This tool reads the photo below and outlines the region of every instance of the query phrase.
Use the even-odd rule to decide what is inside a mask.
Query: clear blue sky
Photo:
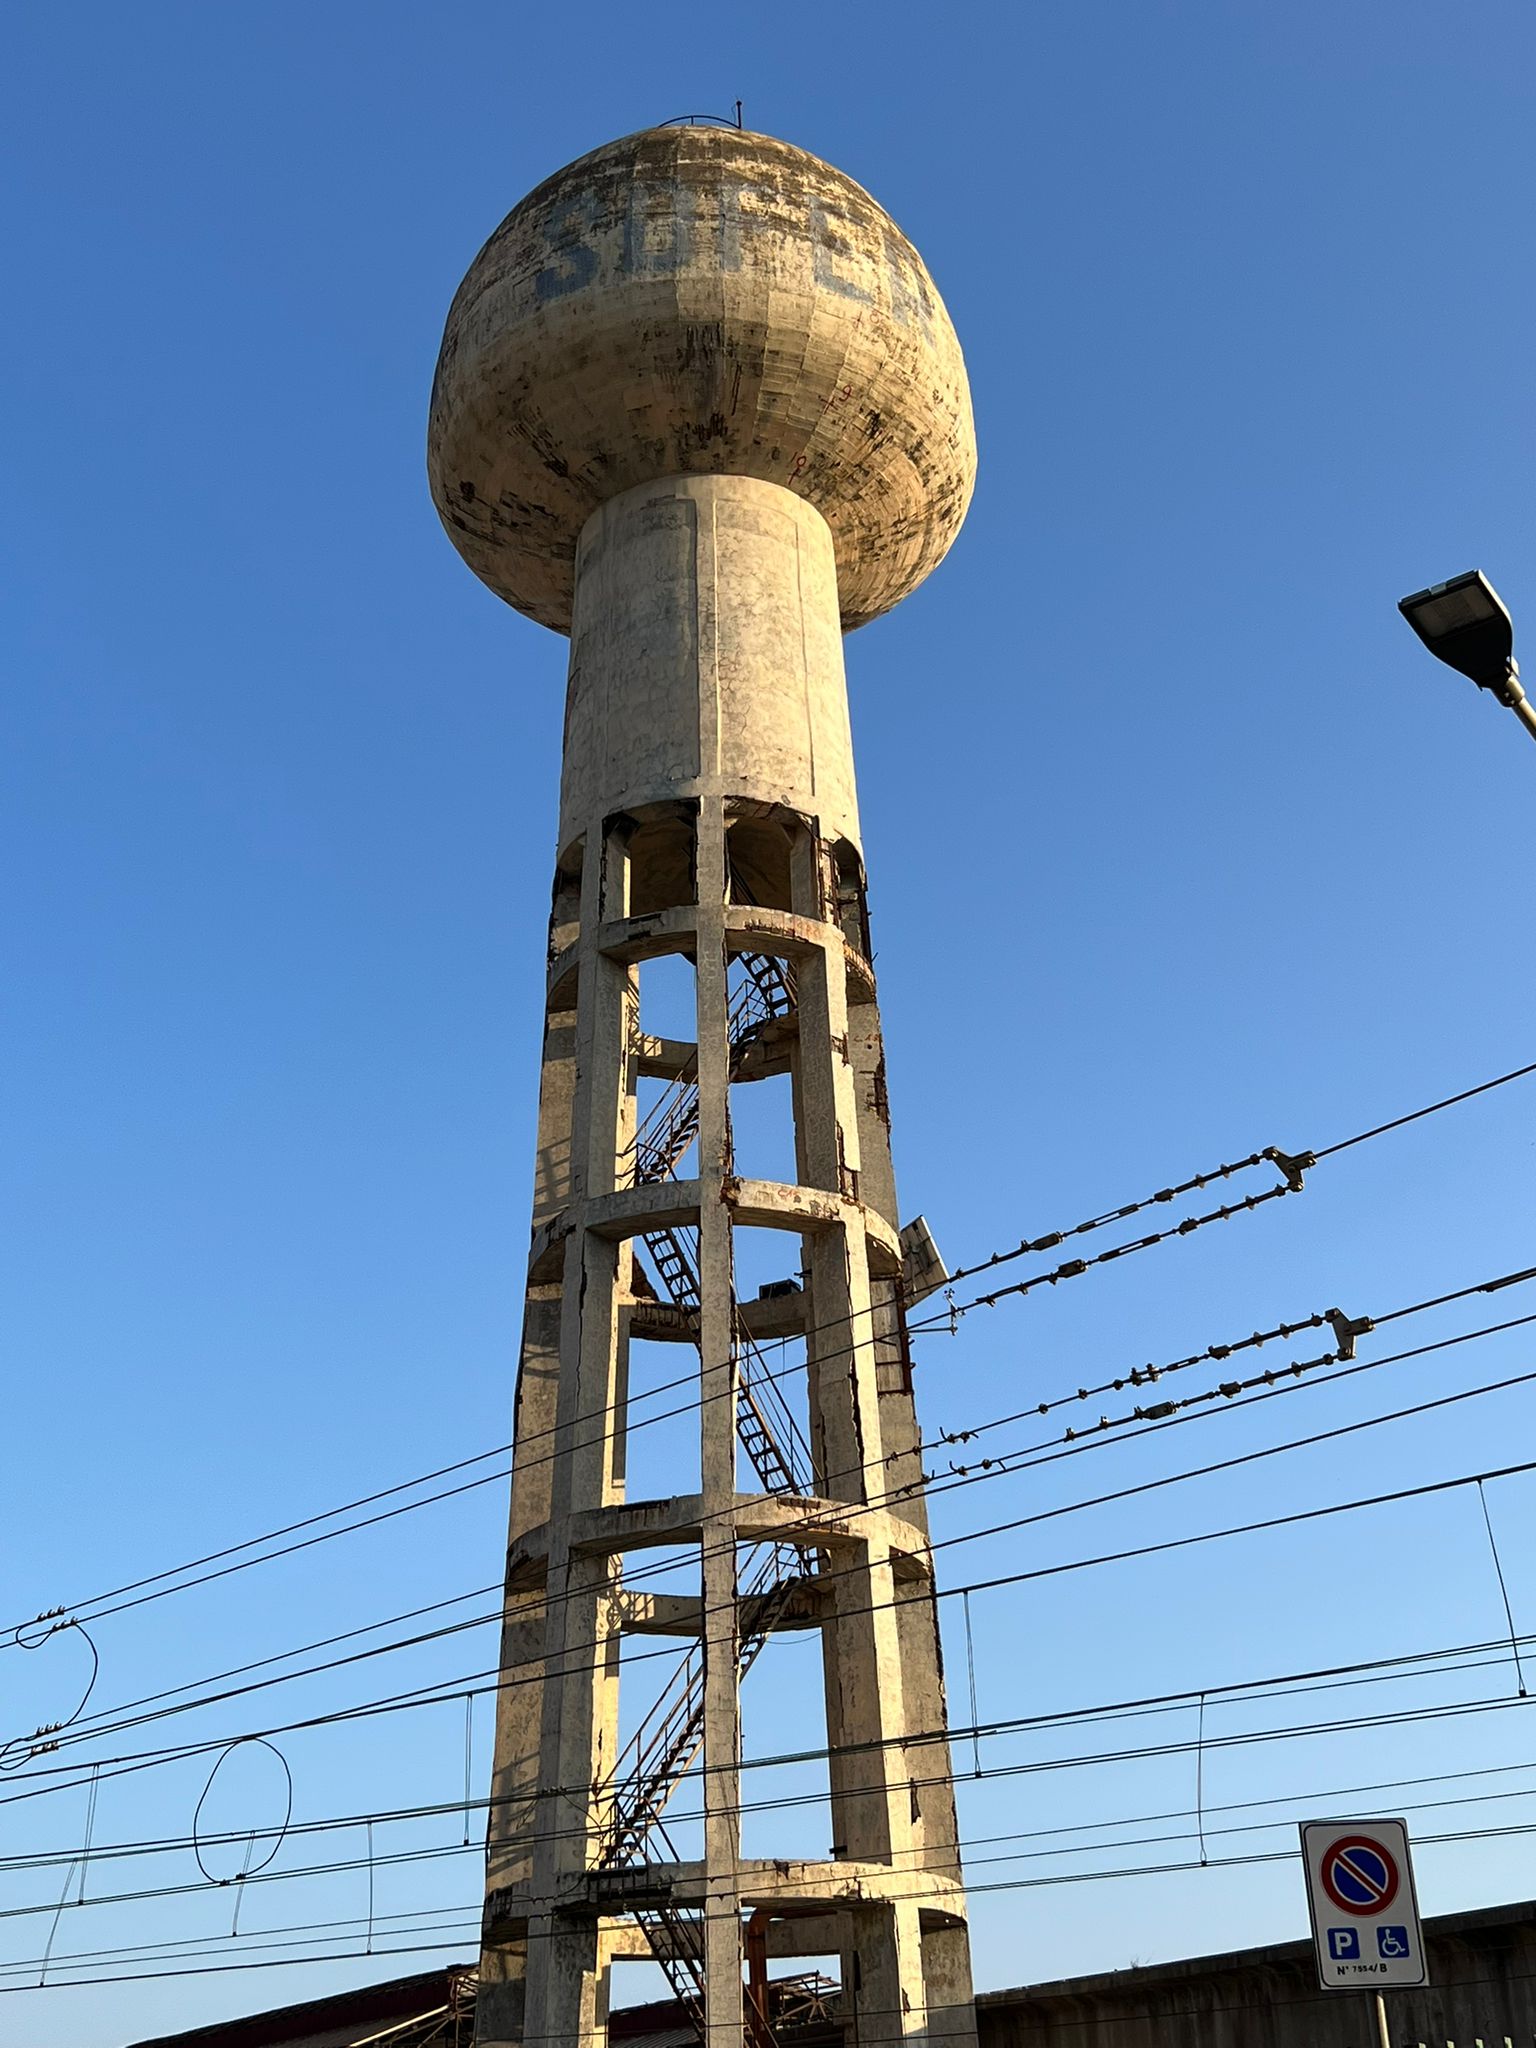
[[[982,477],[964,536],[927,588],[848,647],[903,1192],[956,1264],[1265,1145],[1317,1146],[1536,1055],[1532,869],[1536,752],[1509,716],[1423,656],[1393,610],[1403,591],[1480,563],[1533,623],[1530,157],[1536,23],[1523,5],[1157,5],[540,9],[457,5],[14,7],[6,15],[4,435],[4,1619],[86,1596],[505,1439],[519,1316],[565,646],[496,604],[441,537],[422,474],[427,389],[448,298],[480,241],[531,184],[613,134],[743,97],[748,122],[827,156],[870,187],[926,253],[974,376]],[[921,1403],[931,1429],[960,1425],[1324,1307],[1374,1313],[1531,1262],[1536,1089],[1529,1082],[1324,1164],[1303,1196],[982,1316],[922,1348]],[[1491,1638],[1504,1621],[1475,1495],[1458,1495],[1020,1586],[972,1600],[981,1713],[1022,1714]],[[496,1580],[505,1512],[500,1485],[102,1623],[94,1711]],[[1532,1453],[1529,1386],[943,1555],[950,1584],[1476,1469]],[[1300,1875],[1284,1862],[977,1895],[976,1976],[987,1987],[1302,1933]],[[1536,1774],[1332,1801],[1334,1787],[1522,1760],[1530,1739],[1520,1710],[1209,1753],[1204,1801],[1275,1798],[1269,1819],[1505,1788],[1521,1797],[1410,1814],[1419,1833],[1536,1822]],[[1536,1341],[1520,1331],[936,1502],[943,1536],[1536,1367]],[[419,1966],[411,1956],[0,1997],[0,2039],[19,2048],[98,2048]],[[285,1739],[300,1819],[462,1796],[465,1717],[457,1704]],[[961,1788],[968,1837],[1187,1809],[1195,1761],[1184,1752]],[[104,1740],[95,1755],[241,1731],[484,1668],[485,1630]],[[62,1914],[54,1954],[229,1934],[229,1888]],[[1529,1895],[1529,1849],[1519,1835],[1420,1851],[1426,1911]],[[97,1842],[186,1833],[207,1761],[101,1782]],[[1207,1714],[1208,1736],[1298,1718],[1513,1690],[1507,1668]],[[64,1716],[87,1655],[73,1635],[0,1657],[5,1734]],[[366,1913],[357,1870],[245,1890],[240,1939]],[[787,1646],[754,1675],[746,1741],[760,1755],[797,1732],[810,1648]],[[376,1915],[475,1907],[475,1861],[379,1867]],[[1536,1484],[1491,1487],[1517,1624],[1536,1630]],[[86,1793],[0,1807],[0,1854],[79,1848]],[[1159,1722],[989,1744],[983,1763],[1190,1738],[1188,1709]],[[205,1817],[230,1828],[271,1817],[275,1766],[246,1750],[219,1780]],[[1083,1851],[974,1868],[978,1881],[1189,1858],[1191,1844]],[[1407,1343],[1536,1310],[1535,1287],[1396,1327]],[[89,1872],[87,1893],[198,1882],[187,1853]],[[0,1872],[0,1909],[57,1899],[57,1869]],[[0,1958],[40,1957],[50,1920],[0,1917]],[[434,1821],[376,1846],[454,1845],[461,1829]],[[1286,1826],[1210,1849],[1286,1849]],[[471,1770],[481,1790],[490,1723],[480,1707]],[[290,1841],[274,1872],[326,1853]]]

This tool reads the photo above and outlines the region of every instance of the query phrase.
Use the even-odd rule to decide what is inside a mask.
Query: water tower
[[[571,641],[530,1255],[521,1357],[477,2041],[558,2048],[604,2042],[612,1963],[648,1955],[663,1967],[708,2048],[765,2048],[813,1985],[785,1991],[783,1957],[839,1957],[842,2006],[858,2044],[975,2041],[934,1589],[904,1317],[913,1285],[898,1226],[841,637],[896,605],[943,558],[965,515],[976,462],[967,380],[953,328],[921,260],[892,220],[848,177],[783,141],[724,127],[653,128],[602,147],[549,178],[509,215],[476,258],[450,310],[435,382],[428,449],[432,494],[452,542],[493,592]],[[801,1854],[744,1855],[742,1826],[774,1793],[771,1773],[741,1773],[740,1703],[759,1653],[793,1629],[819,1640],[829,1764]],[[686,1411],[690,1457],[658,1498],[625,1485],[643,1425]],[[777,1178],[756,1157],[768,1100],[786,1125]],[[648,1011],[650,981],[673,988],[671,1014]],[[687,1026],[675,1014],[677,976],[692,982]],[[762,1245],[777,1246],[779,1280],[763,1283]]]

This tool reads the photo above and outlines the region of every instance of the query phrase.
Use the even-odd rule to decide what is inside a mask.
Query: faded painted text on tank
[[[750,215],[754,196],[750,186],[728,182],[709,190],[675,180],[637,181],[632,183],[622,215],[615,219],[593,189],[569,194],[529,227],[544,259],[530,277],[513,283],[514,298],[526,289],[541,305],[593,286],[606,286],[630,278],[670,276],[691,268],[734,275],[752,258],[753,241],[742,234],[743,199]],[[859,246],[848,234],[849,220],[816,197],[808,209],[814,286],[862,304],[880,303],[897,325],[931,338],[934,318],[931,289],[920,267],[891,233],[880,235],[877,254]]]
[[[941,560],[963,518],[975,470],[974,436],[963,359],[945,308],[920,258],[896,224],[861,187],[832,167],[773,138],[719,130],[648,130],[597,150],[544,182],[504,219],[471,266],[449,314],[432,402],[428,463],[439,514],[470,567],[511,604],[559,631],[570,630],[575,540],[591,512],[620,492],[668,475],[735,474],[786,485],[822,513],[833,535],[845,629],[887,611]]]

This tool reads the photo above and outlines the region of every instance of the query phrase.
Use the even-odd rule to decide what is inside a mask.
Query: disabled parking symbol
[[[1338,1961],[1359,1959],[1359,1931],[1353,1928],[1335,1927],[1326,1930],[1330,1960]]]
[[[1407,1927],[1402,1925],[1380,1925],[1376,1930],[1379,1955],[1386,1960],[1406,1959],[1410,1951]]]

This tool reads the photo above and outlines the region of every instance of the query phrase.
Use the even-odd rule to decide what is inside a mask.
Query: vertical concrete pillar
[[[737,1580],[734,1512],[736,1488],[736,1381],[731,1220],[722,1194],[733,1169],[728,1106],[727,965],[724,932],[726,868],[724,811],[719,797],[705,797],[699,811],[695,866],[697,885],[696,958],[699,1113],[700,1383],[701,1494],[704,1532],[701,1547],[705,1713],[703,1736],[705,2020],[707,2048],[740,2048],[743,2027],[741,1921],[737,1876],[739,1853],[739,1745]],[[719,697],[708,685],[712,622],[703,595],[714,588],[713,529],[701,522],[697,532],[701,754],[719,750],[709,728]]]

